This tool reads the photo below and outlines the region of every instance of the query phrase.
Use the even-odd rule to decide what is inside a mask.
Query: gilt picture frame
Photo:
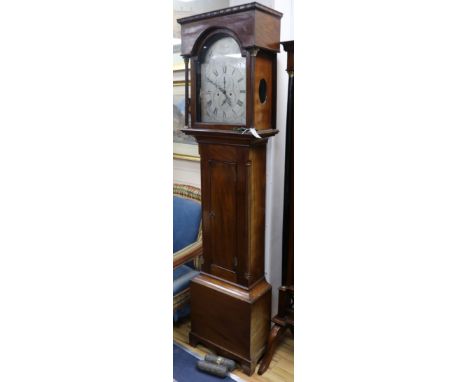
[[[196,161],[200,161],[198,150],[198,145],[194,137],[184,134],[182,130],[184,128],[185,116],[185,80],[174,80],[173,83],[173,158],[178,159]]]

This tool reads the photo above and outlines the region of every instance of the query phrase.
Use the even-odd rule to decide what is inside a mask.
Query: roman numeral
[[[226,73],[227,67],[225,66],[223,66],[223,73]]]
[[[238,82],[240,82],[244,80],[243,77],[239,79]]]
[[[212,104],[212,100],[210,100],[207,102],[207,106],[210,107]]]
[[[242,106],[243,104],[244,103],[240,100],[237,100],[237,105]]]
[[[226,114],[224,110],[223,113],[223,118],[226,118]]]
[[[240,90],[240,93],[246,93],[246,90]]]
[[[216,76],[220,75],[219,74],[216,68],[213,72],[215,75]]]
[[[213,112],[214,115],[217,115],[218,110],[216,107]]]

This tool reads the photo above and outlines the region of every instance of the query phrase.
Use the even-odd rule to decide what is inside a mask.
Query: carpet
[[[222,378],[199,371],[196,366],[197,360],[202,359],[200,356],[192,352],[188,349],[178,344],[173,343],[173,382],[218,382],[222,381],[231,382],[245,382],[235,375],[230,372],[230,377]]]

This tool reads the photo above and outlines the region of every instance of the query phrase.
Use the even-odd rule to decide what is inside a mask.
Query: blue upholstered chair
[[[173,317],[174,323],[190,313],[190,290],[189,288],[190,280],[199,273],[200,259],[202,252],[201,208],[201,196],[200,189],[195,187],[179,184],[174,184],[173,187]]]

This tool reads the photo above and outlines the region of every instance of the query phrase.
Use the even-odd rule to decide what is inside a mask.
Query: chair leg
[[[275,324],[271,330],[269,338],[266,352],[261,362],[259,367],[258,374],[261,375],[267,370],[273,357],[275,351],[280,339],[284,334],[287,328],[282,326]]]

